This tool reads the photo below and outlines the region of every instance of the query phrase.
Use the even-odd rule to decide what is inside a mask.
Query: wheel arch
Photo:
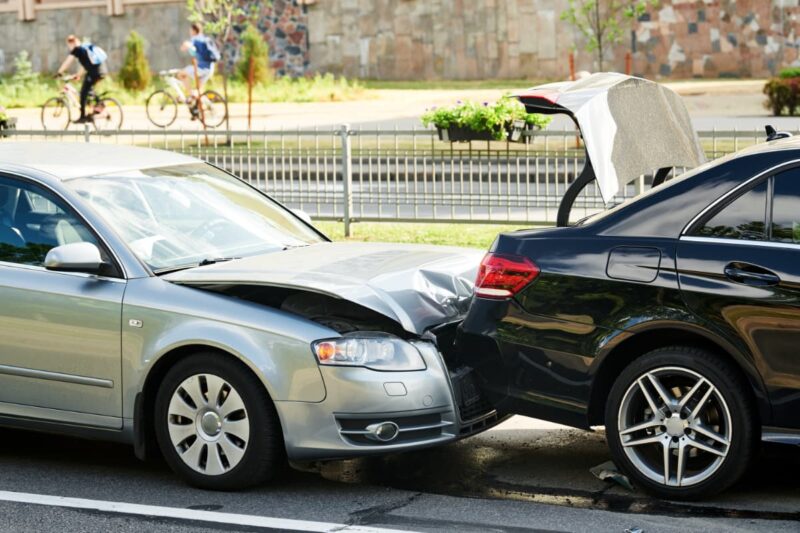
[[[589,400],[588,419],[589,425],[603,425],[606,401],[616,378],[624,368],[640,357],[655,349],[671,346],[683,345],[704,349],[719,356],[730,363],[750,385],[750,390],[761,424],[770,419],[771,409],[763,380],[752,362],[733,346],[701,327],[669,322],[649,324],[619,334],[607,343],[596,363]]]
[[[156,440],[153,414],[155,407],[156,395],[161,384],[168,371],[178,362],[200,352],[214,352],[253,374],[264,387],[265,393],[272,398],[269,388],[260,374],[233,352],[210,344],[192,343],[174,347],[159,356],[149,368],[141,388],[135,397],[134,414],[134,448],[137,458],[145,460],[160,453]]]

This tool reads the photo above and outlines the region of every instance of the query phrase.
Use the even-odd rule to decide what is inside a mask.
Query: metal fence
[[[352,221],[436,221],[522,224],[531,225],[552,223],[566,188],[584,166],[584,153],[575,130],[531,132],[524,143],[494,142],[446,143],[439,140],[434,130],[406,130],[352,129],[343,125],[339,129],[216,132],[194,131],[138,130],[97,133],[89,129],[61,132],[8,130],[0,133],[5,140],[66,140],[137,145],[160,148],[199,157],[227,170],[293,208],[302,209],[316,219],[344,220],[347,232]],[[710,160],[764,140],[763,131],[709,131],[698,134]],[[596,186],[588,186],[576,201],[572,216],[577,219],[606,207]],[[635,195],[648,187],[652,176],[646,175],[625,187],[612,204]]]

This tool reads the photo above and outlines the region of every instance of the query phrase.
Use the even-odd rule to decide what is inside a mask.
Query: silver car
[[[460,367],[452,339],[470,301],[479,252],[445,247],[331,242],[300,216],[227,173],[197,159],[162,151],[128,147],[62,143],[1,143],[0,148],[0,424],[131,443],[140,459],[159,452],[177,473],[195,486],[232,490],[266,481],[282,461],[307,461],[403,451],[443,443],[486,429],[498,421],[498,414],[481,398],[469,368]]]

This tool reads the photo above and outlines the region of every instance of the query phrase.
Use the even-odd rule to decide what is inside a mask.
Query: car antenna
[[[767,142],[772,141],[777,139],[793,137],[791,133],[783,131],[776,131],[774,127],[770,125],[766,125],[765,128],[767,136]]]

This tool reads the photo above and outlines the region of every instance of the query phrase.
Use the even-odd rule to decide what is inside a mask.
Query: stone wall
[[[563,78],[568,75],[568,54],[577,42],[576,67],[580,70],[596,70],[594,56],[581,50],[581,38],[570,26],[560,21],[560,15],[567,6],[567,0],[320,0],[308,9],[311,69],[349,76],[386,79]],[[636,51],[634,55],[634,72],[651,77],[687,78],[694,76],[716,77],[720,76],[765,77],[798,58],[797,24],[800,13],[797,0],[662,0],[659,6],[650,10],[636,25]],[[627,31],[623,42],[607,53],[606,70],[624,70],[624,54],[632,49]]]
[[[272,68],[279,74],[298,76],[313,72],[331,72],[351,77],[383,79],[454,79],[509,78],[558,79],[568,76],[568,55],[577,42],[576,69],[595,71],[594,55],[581,51],[581,37],[559,18],[569,0],[319,0],[307,7],[297,0],[274,0],[271,8],[256,0],[241,0],[259,11],[258,26],[269,43]],[[635,24],[636,49],[633,64],[634,73],[653,78],[726,77],[764,77],[798,60],[800,0],[663,0]],[[126,6],[124,16],[108,17],[105,7],[38,10],[35,22],[18,22],[16,12],[0,13],[0,72],[9,72],[13,57],[21,50],[28,50],[37,69],[54,70],[67,52],[62,41],[68,32],[89,37],[109,51],[112,72],[120,67],[129,30],[137,29],[149,43],[148,56],[155,71],[184,64],[188,60],[179,51],[180,42],[187,37],[184,2]],[[607,52],[606,69],[623,71],[625,53],[632,49],[627,31],[622,43]],[[230,44],[230,60],[236,60],[235,37]]]
[[[248,12],[255,9],[257,13],[257,26],[264,36],[269,46],[270,64],[273,70],[277,75],[302,76],[308,71],[309,63],[308,37],[306,15],[306,8],[298,4],[297,0],[273,0],[271,5],[265,6],[265,3],[258,0],[244,0],[244,7]],[[238,40],[235,36],[231,47],[235,57],[238,46]],[[237,36],[244,30],[244,26],[240,25],[235,30]]]
[[[16,12],[0,13],[0,73],[8,73],[13,67],[13,58],[22,50],[27,50],[37,71],[55,71],[68,53],[63,39],[71,33],[89,38],[109,52],[109,67],[113,73],[121,67],[125,51],[125,42],[131,29],[140,32],[147,42],[147,53],[151,68],[155,71],[182,66],[188,63],[188,57],[180,51],[180,43],[189,37],[185,2],[169,2],[161,4],[126,5],[124,15],[111,17],[107,15],[106,7],[93,7],[38,10],[35,20],[28,22],[18,21]],[[306,73],[309,65],[305,10],[296,0],[274,0],[271,7],[261,7],[265,4],[257,0],[243,0],[244,5],[255,4],[258,13],[257,24],[269,44],[271,67],[280,75],[300,76]],[[227,51],[229,60],[234,63],[238,55],[238,35],[244,28],[243,24],[236,27]]]
[[[798,59],[798,44],[797,25],[800,11],[797,0],[673,0],[653,10],[639,21],[636,34],[637,50],[634,70],[650,77],[765,77]]]
[[[567,0],[322,0],[308,8],[311,65],[314,70],[330,71],[348,76],[385,79],[457,79],[488,78],[561,77],[567,72],[566,57],[572,42],[571,31],[558,31],[558,18]]]
[[[123,16],[108,17],[106,7],[57,9],[38,11],[35,21],[19,22],[16,13],[0,13],[0,72],[9,72],[13,66],[13,58],[22,50],[28,50],[35,69],[52,72],[56,70],[67,54],[65,39],[70,33],[89,38],[109,52],[109,67],[113,73],[121,67],[125,51],[125,43],[130,30],[134,29],[142,35],[148,43],[147,52],[152,69],[160,70],[184,65],[188,60],[180,52],[180,42],[188,36],[185,7],[183,2],[127,6]]]

